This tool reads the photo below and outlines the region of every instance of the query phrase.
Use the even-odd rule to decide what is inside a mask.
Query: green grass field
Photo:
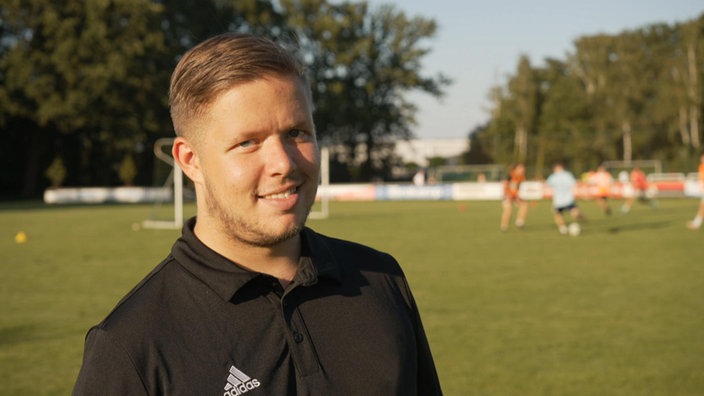
[[[309,226],[328,235],[355,240],[392,253],[400,261],[412,285],[426,328],[446,395],[704,395],[704,230],[693,232],[684,227],[697,208],[695,199],[663,200],[657,210],[638,205],[627,215],[603,216],[592,202],[580,203],[589,219],[580,237],[560,236],[553,225],[547,201],[531,207],[526,230],[498,231],[499,202],[418,202],[332,203],[330,219],[309,221]],[[108,313],[115,303],[165,256],[180,231],[132,230],[132,225],[150,216],[151,205],[52,207],[24,204],[0,204],[0,395],[68,395],[80,365],[85,331]],[[16,232],[23,231],[29,236],[25,243],[14,243]]]

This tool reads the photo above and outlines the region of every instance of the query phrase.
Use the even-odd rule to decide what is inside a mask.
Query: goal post
[[[154,153],[157,158],[169,165],[173,168],[169,176],[165,185],[169,185],[169,178],[173,183],[171,188],[173,193],[173,201],[174,205],[173,216],[172,220],[165,220],[147,219],[142,222],[142,227],[153,229],[178,229],[182,227],[184,222],[184,213],[183,204],[184,200],[183,179],[183,173],[181,169],[170,154],[167,154],[164,150],[165,147],[172,147],[175,138],[161,138],[156,140],[154,147]]]
[[[318,191],[319,203],[314,206],[309,215],[309,218],[314,219],[326,219],[329,215],[329,195],[328,190],[330,182],[329,161],[329,147],[323,146],[320,153],[321,159],[321,173]]]

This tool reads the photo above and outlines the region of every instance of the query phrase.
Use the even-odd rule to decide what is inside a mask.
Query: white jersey
[[[575,199],[574,189],[576,185],[576,181],[573,175],[568,171],[564,170],[551,174],[545,183],[552,188],[553,194],[553,206],[556,208],[566,207],[574,203]]]

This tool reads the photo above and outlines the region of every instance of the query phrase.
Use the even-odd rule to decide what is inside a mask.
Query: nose
[[[276,136],[271,136],[266,143],[266,150],[264,150],[264,160],[266,167],[267,173],[272,176],[289,176],[297,167],[295,159],[296,155],[296,149],[295,145],[289,143],[280,137]]]

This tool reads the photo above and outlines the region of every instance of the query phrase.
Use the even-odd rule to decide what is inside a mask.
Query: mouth
[[[260,199],[267,200],[279,200],[288,198],[293,195],[297,193],[298,189],[298,186],[294,187],[292,187],[284,191],[265,195],[260,195],[256,196]]]

